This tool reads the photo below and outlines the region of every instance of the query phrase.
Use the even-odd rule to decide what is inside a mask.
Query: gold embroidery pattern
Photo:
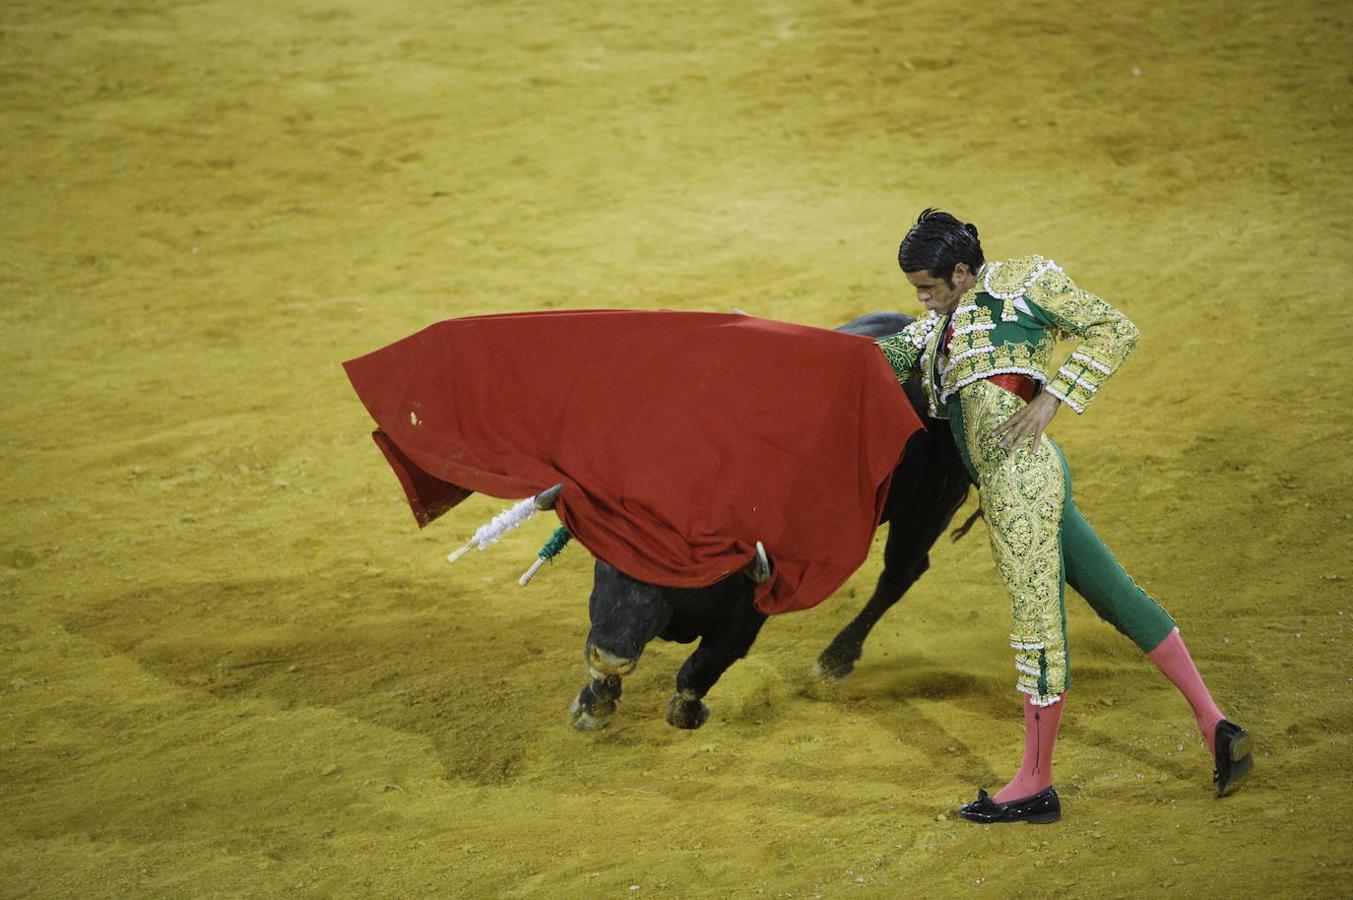
[[[1045,369],[1053,342],[1049,340],[1037,344],[1027,343],[1011,343],[992,348],[988,337],[986,347],[974,347],[971,356],[964,357],[961,352],[950,352],[950,366],[942,376],[941,404],[960,388],[993,374],[1014,372],[1027,375],[1039,382],[1046,382]]]
[[[989,309],[976,305],[970,305],[956,310],[953,319],[953,333],[949,349],[949,364],[944,374],[948,375],[963,359],[994,351],[990,338],[991,330],[995,327]]]
[[[1048,390],[1079,413],[1084,411],[1106,381],[1131,353],[1138,343],[1139,331],[1128,317],[1097,296],[1078,288],[1061,268],[1051,267],[1028,286],[1025,297],[1036,306],[1035,318],[1041,318],[1056,331],[1058,337],[1077,336],[1082,342],[1051,380]],[[1039,259],[1030,256],[1021,261]]]
[[[1131,353],[1138,339],[1138,329],[1126,316],[1095,295],[1079,289],[1056,263],[1034,255],[984,266],[977,284],[962,298],[953,315],[953,337],[936,385],[931,364],[939,352],[943,319],[933,314],[918,319],[901,332],[878,342],[901,382],[919,365],[931,415],[943,418],[946,401],[958,390],[996,373],[1019,373],[1047,385],[1048,391],[1080,414],[1098,394],[1104,383]],[[1076,335],[1082,341],[1049,381],[1047,373],[1057,339]],[[992,344],[993,329],[1018,322],[1028,338]]]
[[[1038,705],[1049,705],[1066,689],[1068,678],[1062,599],[1061,519],[1065,488],[1062,465],[1056,450],[1046,436],[1037,453],[1031,455],[1025,447],[1012,451],[1000,447],[992,431],[1025,404],[1018,396],[983,380],[964,388],[960,396],[965,428],[964,438],[972,463],[978,474],[981,505],[988,527],[994,559],[1012,602],[1011,646],[1016,650],[1017,687]]]
[[[900,332],[878,340],[877,343],[892,367],[899,382],[905,382],[917,364],[938,323],[938,318],[932,314],[915,320]]]
[[[990,332],[999,324],[989,301],[977,302],[983,294],[1003,303],[999,322],[1031,321],[1032,313],[1023,300],[1026,283],[1044,262],[1040,256],[1004,262],[993,262],[983,269],[977,284],[962,298],[954,316],[954,337],[947,365],[941,375],[937,401],[940,407],[960,388],[993,374],[1014,373],[1027,375],[1041,383],[1047,383],[1046,372],[1056,340],[1051,334],[1034,341],[1020,341],[993,345]]]
[[[1021,312],[1028,316],[1031,312],[1023,300],[1027,289],[1046,272],[1053,269],[1061,271],[1055,262],[1036,256],[1030,256],[1004,262],[994,262],[984,267],[981,271],[983,290],[991,296],[1003,302],[1001,318],[1003,322],[1017,322]]]

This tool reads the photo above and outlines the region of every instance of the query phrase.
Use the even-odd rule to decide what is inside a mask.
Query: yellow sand
[[[1350,7],[1347,2],[1021,3],[866,2],[660,3],[67,2],[8,0],[0,6],[0,486],[0,895],[49,897],[134,896],[1344,896],[1351,892],[1350,505]],[[828,326],[873,309],[917,310],[893,261],[898,238],[926,205],[941,205],[979,224],[991,258],[1041,252],[1130,314],[1145,332],[1139,351],[1084,418],[1061,412],[1051,430],[1070,452],[1080,503],[1131,571],[1172,610],[1224,710],[1255,733],[1256,772],[1234,798],[1212,799],[1209,761],[1185,703],[1127,641],[1070,599],[1074,676],[1056,762],[1066,815],[1058,826],[979,829],[952,817],[978,786],[998,787],[1016,764],[1022,734],[1003,599],[982,530],[934,552],[934,569],[880,627],[854,679],[830,689],[808,679],[814,657],[870,593],[877,559],[823,607],[770,622],[754,652],[711,693],[715,716],[697,733],[669,729],[662,717],[683,647],[652,646],[607,732],[575,734],[564,710],[581,683],[590,560],[575,546],[525,591],[513,583],[555,523],[541,517],[501,547],[448,568],[442,557],[503,503],[479,496],[419,534],[338,363],[445,317],[570,306],[729,310]]]

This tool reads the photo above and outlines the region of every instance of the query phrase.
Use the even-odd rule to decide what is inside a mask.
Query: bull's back
[[[866,314],[848,322],[835,329],[840,332],[874,338],[886,337],[901,331],[915,319],[902,313],[880,311]]]

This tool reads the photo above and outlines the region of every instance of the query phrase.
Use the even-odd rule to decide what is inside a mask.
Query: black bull
[[[597,559],[589,609],[591,625],[584,653],[591,677],[569,709],[575,728],[590,730],[602,727],[614,712],[621,693],[622,677],[633,671],[647,643],[655,638],[684,643],[700,642],[680,668],[666,718],[675,727],[698,728],[710,715],[704,697],[730,665],[747,654],[767,617],[752,604],[754,584],[741,572],[706,587],[685,590],[641,583]],[[927,427],[911,437],[902,462],[895,471],[881,521],[888,523],[883,570],[868,604],[833,640],[820,656],[816,668],[822,676],[839,679],[849,675],[862,653],[863,642],[878,620],[929,567],[928,553],[966,497],[970,483],[946,424],[929,418],[919,384],[914,379],[903,387],[907,397]],[[912,319],[897,313],[872,313],[841,326],[840,331],[880,338],[901,330]]]

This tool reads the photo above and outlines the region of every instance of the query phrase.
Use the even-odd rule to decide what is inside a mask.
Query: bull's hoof
[[[823,652],[813,666],[811,672],[812,677],[821,680],[835,682],[845,680],[854,672],[854,660],[843,654],[833,653],[830,648]]]
[[[582,731],[596,731],[605,727],[616,710],[617,704],[613,702],[595,702],[589,705],[586,701],[587,687],[571,703],[569,710],[570,719],[574,729]]]
[[[669,724],[677,728],[690,729],[696,729],[702,726],[707,720],[711,711],[710,707],[701,700],[684,696],[682,692],[675,692],[669,702],[666,719]]]
[[[583,712],[573,718],[572,723],[574,728],[579,731],[590,732],[598,731],[604,728],[608,725],[609,719],[599,719],[594,717],[589,713]]]

